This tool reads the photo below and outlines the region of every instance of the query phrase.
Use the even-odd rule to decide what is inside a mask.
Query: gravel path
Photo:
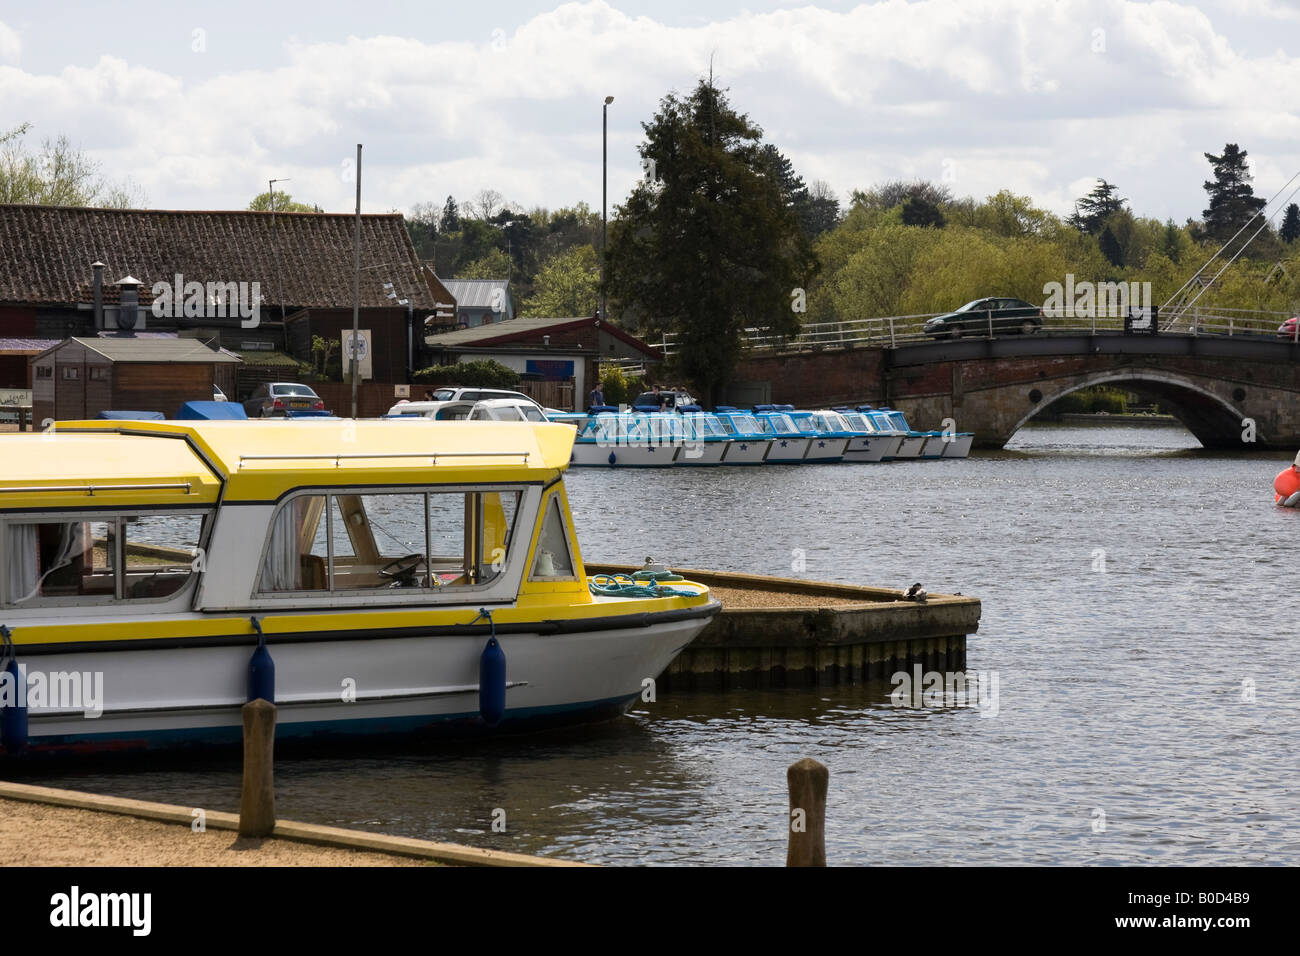
[[[0,866],[417,866],[423,861],[383,854],[323,847],[282,840],[242,839],[232,831],[211,829],[199,834],[184,826],[95,811],[0,799]]]

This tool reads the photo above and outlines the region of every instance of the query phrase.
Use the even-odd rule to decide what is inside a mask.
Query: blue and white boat
[[[973,440],[973,433],[958,433],[938,430],[919,432],[910,429],[902,412],[898,410],[888,409],[879,409],[887,414],[891,421],[897,428],[908,431],[910,435],[922,435],[925,440],[918,457],[931,460],[945,457],[958,458],[967,457]]]
[[[578,429],[570,463],[575,466],[610,467],[664,467],[673,465],[682,450],[684,431],[677,413],[649,413],[623,412],[610,406],[596,406],[587,413],[568,413],[552,416],[551,421],[574,425]]]
[[[731,442],[730,437],[716,414],[704,412],[699,406],[682,406],[679,410],[683,441],[682,448],[676,459],[676,465],[693,466],[722,464]]]
[[[825,410],[817,411],[792,411],[788,413],[797,426],[810,436],[809,448],[805,455],[805,462],[830,463],[842,461],[853,433],[846,422],[836,412]]]
[[[882,460],[886,461],[918,459],[925,440],[924,434],[914,432],[910,429],[898,427],[890,415],[888,409],[876,409],[869,405],[859,406],[859,410],[881,434],[897,438],[898,444],[891,454],[887,454]]]
[[[773,442],[772,437],[763,433],[762,428],[752,413],[735,407],[722,405],[716,408],[714,416],[730,439],[726,448],[723,464],[747,465],[762,464],[768,454]]]
[[[793,422],[788,413],[792,406],[778,406],[767,404],[761,404],[754,407],[753,415],[763,434],[772,437],[772,444],[765,460],[766,463],[802,463],[805,459],[812,437],[805,433]]]
[[[895,458],[903,437],[890,431],[881,431],[865,413],[847,408],[835,409],[853,431],[853,436],[850,440],[843,459],[848,462],[881,462]]]

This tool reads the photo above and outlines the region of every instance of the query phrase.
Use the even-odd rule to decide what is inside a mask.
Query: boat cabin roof
[[[0,436],[0,510],[138,505],[183,507],[225,501],[273,501],[297,487],[381,486],[548,481],[560,475],[568,465],[575,432],[571,426],[525,422],[340,420],[295,421],[91,421],[58,423],[51,432]]]

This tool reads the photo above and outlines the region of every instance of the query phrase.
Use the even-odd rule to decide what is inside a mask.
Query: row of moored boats
[[[723,405],[708,413],[697,406],[681,406],[677,410],[665,411],[598,406],[585,413],[551,413],[550,420],[574,425],[578,429],[571,463],[575,465],[614,467],[645,467],[679,465],[738,465],[891,461],[914,459],[965,458],[969,453],[974,434],[949,431],[918,431],[911,428],[900,410],[867,406],[809,411],[786,405],[765,404],[746,409]]]

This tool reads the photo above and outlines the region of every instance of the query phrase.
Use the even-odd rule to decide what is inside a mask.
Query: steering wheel
[[[417,569],[425,563],[425,556],[421,554],[411,554],[391,561],[378,571],[378,574],[393,581],[395,586],[406,587],[412,587],[417,586],[416,575]]]

